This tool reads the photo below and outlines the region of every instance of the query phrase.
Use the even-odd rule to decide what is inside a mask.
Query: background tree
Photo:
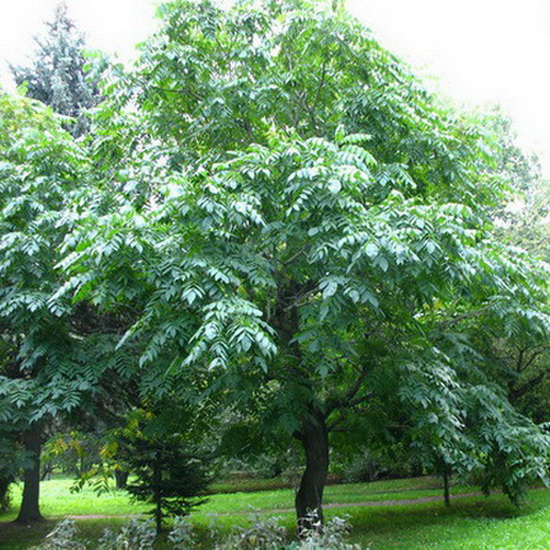
[[[0,164],[2,184],[0,188],[0,239],[2,253],[0,263],[0,323],[3,341],[9,345],[10,352],[2,370],[3,419],[16,425],[27,420],[22,437],[32,465],[25,470],[26,481],[20,521],[40,520],[38,505],[39,460],[41,441],[41,428],[44,418],[54,413],[58,406],[71,407],[75,396],[75,388],[61,386],[68,380],[61,377],[56,385],[40,377],[49,371],[52,376],[57,368],[61,372],[60,358],[67,346],[67,333],[60,320],[66,310],[66,305],[51,299],[57,280],[55,276],[56,245],[61,243],[65,234],[63,206],[80,168],[82,157],[50,111],[34,101],[10,98],[3,93],[0,97]],[[48,396],[57,398],[48,403]],[[38,390],[42,383],[43,394]]]
[[[527,156],[516,144],[516,136],[509,120],[498,109],[488,123],[497,130],[502,150],[497,160],[502,172],[510,176],[509,192],[505,196],[505,200],[492,214],[495,220],[495,232],[498,237],[513,246],[524,250],[531,258],[541,260],[547,263],[550,259],[550,250],[548,246],[550,202],[549,182],[543,178],[538,160],[535,156]],[[485,339],[486,353],[491,356],[492,368],[495,376],[500,377],[511,401],[520,410],[538,422],[547,422],[550,418],[550,404],[548,400],[549,366],[550,361],[548,339],[545,334],[531,335],[526,338],[524,334],[518,333],[511,339],[503,339],[497,332],[491,336],[482,331],[479,335],[480,339]]]
[[[0,417],[4,423],[17,421],[31,457],[21,520],[38,519],[40,428],[54,416],[81,407],[99,394],[110,404],[114,394],[101,379],[107,373],[134,380],[129,392],[157,401],[177,394],[187,404],[233,409],[285,445],[292,437],[303,446],[306,466],[296,500],[299,523],[307,527],[312,511],[322,517],[322,497],[329,466],[329,441],[344,430],[358,441],[369,430],[388,441],[398,420],[400,441],[407,441],[435,467],[461,472],[478,471],[485,490],[500,486],[516,501],[525,482],[545,474],[546,435],[509,405],[490,343],[534,345],[547,339],[548,318],[540,306],[545,298],[545,275],[528,257],[490,238],[492,212],[502,199],[503,139],[495,127],[440,105],[397,60],[377,45],[366,30],[343,14],[295,1],[252,8],[244,2],[226,11],[207,3],[172,2],[163,7],[164,29],[146,45],[136,72],[128,75],[114,67],[107,88],[109,100],[98,109],[86,152],[59,128],[59,119],[33,102],[0,97],[0,245],[0,328],[8,353],[1,367]]]
[[[160,414],[138,410],[132,412],[126,427],[118,431],[117,456],[128,472],[134,476],[125,488],[136,500],[151,503],[154,507],[150,513],[154,516],[157,532],[161,531],[165,517],[187,516],[193,508],[205,502],[204,496],[209,480],[206,455],[201,453],[200,445],[201,437],[197,437],[196,428],[192,422],[198,417],[183,409],[171,401],[161,406]],[[179,420],[174,424],[175,415]]]
[[[8,509],[11,502],[10,495],[10,485],[16,480],[19,475],[22,465],[25,466],[25,457],[20,446],[16,440],[12,431],[8,431],[4,429],[0,432],[0,511],[4,512]]]
[[[124,378],[135,363],[135,355],[126,353],[124,358],[115,350],[116,334],[124,325],[124,316],[99,316],[87,303],[75,307],[59,292],[66,281],[57,265],[62,257],[61,246],[79,218],[79,194],[89,181],[89,162],[84,151],[61,126],[59,116],[37,101],[2,94],[0,98],[0,332],[5,353],[0,364],[0,421],[3,426],[19,432],[16,438],[24,443],[28,461],[24,464],[25,486],[19,520],[25,522],[40,520],[39,501],[40,457],[45,427],[51,424],[52,420],[90,404],[92,394],[99,391],[99,382],[107,371],[113,380]]]
[[[28,96],[52,107],[54,111],[74,120],[64,122],[64,126],[75,136],[81,136],[89,126],[84,113],[96,105],[100,99],[97,84],[97,76],[85,70],[89,63],[84,54],[85,43],[83,35],[77,29],[68,15],[66,3],[60,2],[57,7],[53,21],[46,23],[48,33],[42,37],[35,37],[38,47],[29,66],[11,66],[11,71],[18,86],[25,85]]]

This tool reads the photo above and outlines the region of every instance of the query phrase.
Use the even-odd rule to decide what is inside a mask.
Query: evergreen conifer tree
[[[96,104],[99,98],[97,83],[92,78],[88,78],[85,69],[87,61],[83,53],[85,45],[84,35],[77,29],[73,21],[69,18],[66,4],[62,2],[57,6],[53,21],[46,23],[48,33],[42,37],[34,37],[38,46],[30,66],[10,66],[17,86],[26,84],[28,96],[52,107],[55,112],[76,119],[72,122],[67,123],[66,127],[76,138],[86,132],[87,124],[82,112]]]

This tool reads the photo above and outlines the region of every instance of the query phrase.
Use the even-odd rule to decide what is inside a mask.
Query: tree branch
[[[473,318],[481,315],[490,309],[490,306],[485,306],[479,309],[458,315],[450,319],[441,322],[440,325],[442,328],[446,328],[455,324],[463,320]]]
[[[354,399],[361,388],[367,376],[370,372],[369,366],[365,365],[353,383],[345,393],[344,397],[340,399],[336,399],[328,403],[327,406],[325,416],[328,417],[336,409],[352,407],[364,402],[370,398],[370,395],[359,397],[361,398]]]

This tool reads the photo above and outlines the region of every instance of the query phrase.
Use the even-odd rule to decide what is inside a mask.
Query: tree
[[[30,66],[11,66],[11,71],[18,86],[25,85],[28,96],[52,107],[54,111],[72,119],[63,124],[75,136],[79,136],[86,132],[88,124],[84,115],[87,110],[95,106],[100,99],[96,76],[87,72],[86,67],[89,63],[84,54],[85,43],[83,35],[77,29],[68,15],[66,3],[62,2],[57,5],[53,22],[46,23],[48,34],[44,37],[35,37],[38,47]]]
[[[25,463],[25,458],[22,453],[21,446],[17,444],[12,432],[5,430],[0,431],[0,511],[5,512],[9,508],[10,500],[10,486],[15,480],[19,472],[21,465]]]
[[[64,305],[55,300],[49,300],[55,284],[55,246],[61,242],[64,235],[61,208],[77,173],[79,154],[50,112],[35,102],[9,98],[6,94],[0,94],[0,167],[2,184],[0,188],[0,232],[2,253],[0,263],[0,325],[3,340],[11,351],[2,364],[2,421],[23,427],[22,440],[31,461],[25,469],[25,487],[19,520],[25,522],[41,519],[38,504],[39,463],[42,420],[56,409],[54,402],[46,404],[48,393],[53,390],[57,404],[64,401],[69,407],[75,393],[68,388],[64,395],[61,385],[40,388],[40,374],[59,367],[57,353],[64,349],[66,331],[61,330],[60,318],[65,310]]]
[[[529,156],[520,150],[516,143],[516,136],[511,125],[511,121],[497,110],[489,123],[498,130],[499,139],[502,143],[502,151],[498,161],[502,171],[511,174],[510,191],[506,196],[506,201],[494,214],[497,237],[514,246],[526,251],[530,257],[542,260],[548,263],[550,257],[548,245],[548,222],[550,193],[548,181],[543,178],[538,159],[533,155]],[[485,337],[484,345],[486,349],[486,354],[491,356],[492,368],[495,376],[499,377],[507,390],[510,401],[522,412],[539,423],[547,422],[550,418],[550,403],[547,399],[549,378],[548,363],[550,349],[546,334],[531,335],[517,334],[511,339],[503,339],[498,335],[491,337],[482,332],[478,334],[481,341]]]
[[[136,477],[124,488],[137,500],[153,504],[154,508],[150,512],[155,518],[157,533],[161,531],[164,518],[188,515],[191,509],[205,502],[204,495],[209,481],[204,454],[197,453],[197,442],[188,437],[192,429],[189,411],[182,411],[172,400],[169,405],[165,403],[162,408],[169,407],[171,417],[175,413],[179,419],[178,426],[172,430],[173,418],[169,421],[161,415],[139,410],[131,412],[129,426],[119,431],[117,456],[127,471]]]
[[[78,195],[88,182],[89,163],[84,151],[61,126],[60,118],[38,101],[0,94],[0,335],[4,351],[0,365],[0,430],[10,429],[24,445],[28,459],[24,463],[25,488],[18,521],[25,523],[42,520],[39,508],[40,455],[44,428],[54,418],[84,406],[106,371],[122,375],[129,365],[113,348],[116,341],[111,333],[123,326],[122,317],[109,316],[100,318],[84,304],[74,307],[61,293],[65,281],[57,265],[62,257],[61,246],[78,218]]]
[[[549,319],[541,308],[545,294],[542,274],[528,258],[491,239],[487,206],[498,202],[502,184],[496,165],[500,144],[477,120],[442,106],[394,57],[379,46],[366,29],[346,15],[298,0],[281,3],[267,2],[257,9],[244,2],[226,11],[209,3],[171,2],[161,7],[165,27],[145,45],[137,71],[112,82],[96,128],[100,146],[125,140],[124,170],[109,170],[106,181],[119,183],[90,191],[92,204],[114,194],[118,210],[92,210],[63,265],[72,276],[70,286],[75,300],[89,300],[113,311],[136,298],[143,306],[139,319],[119,344],[137,342],[144,346],[140,362],[152,377],[178,373],[181,391],[190,401],[213,398],[258,415],[302,444],[306,465],[295,503],[300,527],[310,527],[322,513],[323,492],[329,466],[329,440],[334,429],[362,429],[375,416],[392,419],[384,395],[405,414],[411,438],[429,443],[454,469],[486,471],[485,489],[500,485],[515,499],[526,481],[545,474],[546,435],[510,407],[497,383],[488,376],[487,359],[476,346],[473,327],[504,336],[546,334]],[[126,105],[138,110],[124,119],[135,122],[133,134],[119,124]],[[392,431],[390,421],[380,431]]]

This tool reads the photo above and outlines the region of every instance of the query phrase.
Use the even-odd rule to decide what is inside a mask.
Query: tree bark
[[[450,497],[449,480],[449,474],[448,469],[445,468],[443,472],[444,494],[444,502],[446,507],[450,507],[451,505]]]
[[[328,473],[329,457],[328,432],[324,415],[316,409],[311,416],[302,423],[301,431],[297,436],[302,443],[306,458],[306,467],[302,477],[299,489],[296,495],[295,503],[298,522],[298,535],[303,535],[305,531],[321,529],[323,521],[322,499]]]
[[[5,477],[0,477],[0,511],[4,511],[7,506],[9,499],[7,498],[8,494],[9,487],[12,481],[12,479]]]
[[[26,524],[43,521],[44,519],[40,512],[39,503],[40,477],[40,465],[41,443],[42,430],[39,423],[34,423],[28,431],[24,434],[23,439],[24,446],[29,458],[32,462],[24,472],[24,485],[22,502],[18,516],[15,521],[18,523]]]
[[[322,497],[328,473],[329,459],[328,429],[326,423],[326,415],[311,404],[315,392],[308,370],[303,368],[301,348],[296,338],[300,330],[298,303],[312,289],[305,285],[300,285],[294,280],[290,280],[278,288],[275,310],[271,322],[279,337],[280,356],[284,359],[285,376],[292,387],[301,386],[300,398],[307,394],[308,414],[303,417],[299,431],[294,435],[302,444],[306,459],[306,465],[295,500],[298,528],[298,535],[303,536],[308,530],[321,530],[323,522]]]
[[[162,481],[162,459],[161,450],[156,450],[155,455],[154,470],[153,474],[154,478],[154,490],[155,512],[155,516],[156,530],[157,534],[160,534],[162,527],[162,489],[161,485]]]
[[[129,475],[130,474],[126,471],[115,469],[114,473],[116,485],[117,490],[118,489],[125,489],[127,486],[127,482]]]

